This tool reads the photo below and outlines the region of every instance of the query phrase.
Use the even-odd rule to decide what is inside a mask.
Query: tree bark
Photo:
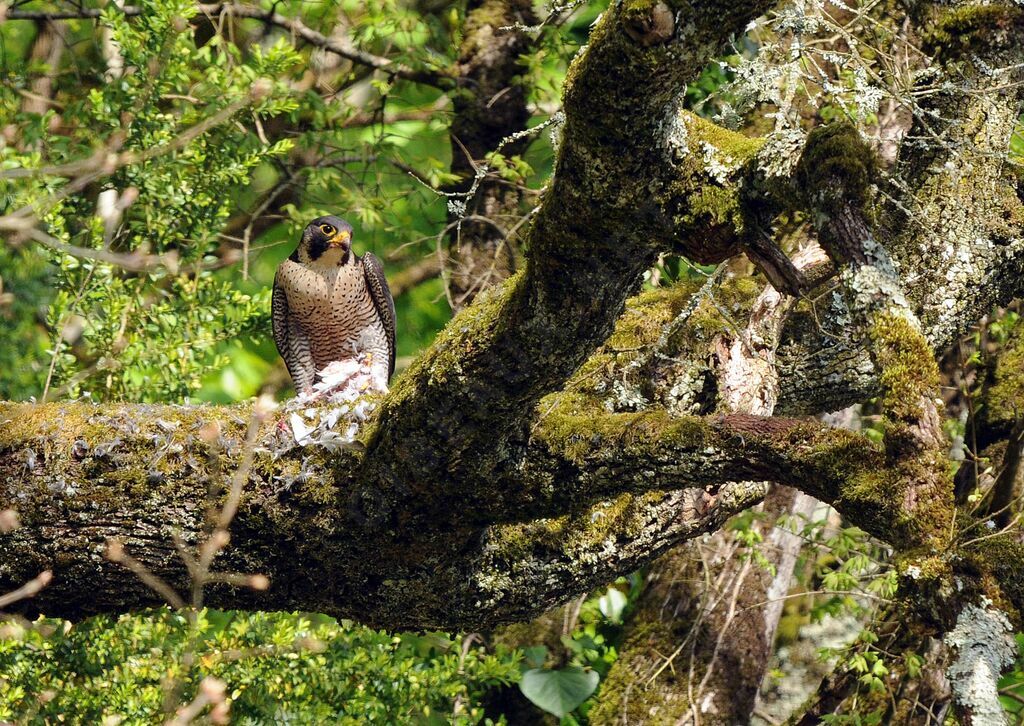
[[[712,214],[701,204],[709,190],[743,208],[743,174],[757,170],[760,141],[741,138],[677,111],[683,86],[769,3],[722,4],[708,0],[671,11],[664,3],[625,3],[608,8],[570,71],[565,93],[565,125],[554,177],[529,230],[526,268],[461,312],[383,400],[358,434],[361,447],[334,454],[320,448],[285,450],[274,424],[264,425],[228,547],[214,563],[227,571],[267,574],[272,586],[265,593],[212,584],[206,601],[215,606],[317,610],[394,628],[476,628],[528,617],[646,563],[683,540],[717,528],[728,516],[761,500],[764,480],[790,485],[836,506],[852,522],[893,545],[925,578],[904,577],[902,599],[938,628],[948,629],[970,598],[985,597],[1018,609],[1024,601],[1019,547],[1009,538],[950,544],[953,516],[930,408],[932,346],[962,334],[978,311],[1021,292],[1024,249],[1012,170],[983,168],[984,194],[936,183],[931,165],[914,178],[962,208],[971,277],[898,276],[885,262],[890,244],[902,270],[916,271],[946,257],[947,240],[909,225],[859,242],[871,264],[848,264],[840,272],[835,303],[817,317],[799,306],[779,333],[777,414],[838,409],[869,394],[882,394],[891,424],[883,446],[816,422],[782,417],[676,415],[713,398],[722,380],[707,360],[708,345],[752,309],[758,289],[731,281],[711,300],[681,286],[627,300],[658,253],[676,251],[704,260],[724,259],[742,247],[742,216]],[[211,531],[208,502],[222,502],[226,479],[240,465],[248,408],[231,408],[4,404],[0,410],[0,504],[21,511],[23,523],[0,556],[0,587],[9,589],[49,568],[55,579],[30,605],[51,615],[75,617],[151,604],[157,598],[131,574],[103,557],[104,540],[116,536],[142,565],[180,589],[188,582],[174,536],[190,547]],[[1018,97],[1005,94],[997,101],[1014,109],[979,115],[977,135],[993,148],[1008,142]],[[863,163],[860,147],[811,147],[817,160]],[[727,148],[736,165],[725,175],[705,169],[705,147]],[[859,197],[839,196],[866,221]],[[805,183],[833,187],[830,180],[811,173]],[[998,6],[999,13],[1017,19],[1020,9]],[[827,214],[818,233],[830,234]]]
[[[466,306],[482,291],[507,279],[517,268],[520,251],[513,230],[520,217],[523,195],[522,188],[491,173],[477,177],[486,165],[485,156],[491,152],[499,152],[508,157],[522,153],[530,141],[527,137],[512,138],[525,129],[530,116],[526,101],[526,89],[520,79],[520,56],[529,48],[529,34],[500,28],[535,25],[536,19],[531,2],[524,0],[475,0],[467,6],[463,40],[457,65],[460,89],[453,97],[454,118],[449,132],[451,141],[451,171],[461,179],[445,191],[467,196],[453,197],[448,209],[449,298],[456,312]]]
[[[30,62],[45,65],[45,70],[31,82],[22,102],[22,111],[26,113],[43,114],[53,106],[53,84],[58,66],[64,50],[64,42],[60,36],[60,21],[44,20],[37,22],[37,34],[33,42],[29,55]]]
[[[748,723],[770,658],[779,612],[772,611],[774,589],[788,592],[794,561],[793,550],[782,546],[764,548],[764,560],[755,559],[732,534],[722,530],[707,542],[688,542],[654,563],[648,576],[647,586],[629,622],[628,633],[598,696],[598,705],[587,715],[593,724],[706,723]],[[791,488],[775,487],[762,505],[763,522],[753,524],[769,541],[783,531],[774,526],[779,515],[801,511],[805,501],[814,501]],[[777,569],[773,575],[766,567],[769,563]]]

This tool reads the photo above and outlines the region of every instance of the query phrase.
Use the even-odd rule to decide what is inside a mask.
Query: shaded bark
[[[764,562],[753,559],[731,534],[723,531],[706,543],[687,543],[653,564],[647,586],[630,620],[629,631],[589,718],[595,724],[700,723],[749,723],[759,688],[770,659],[779,612],[773,612],[770,592],[778,581],[786,592],[792,573],[791,549],[781,546],[764,548]],[[787,488],[774,488],[760,509],[764,519],[754,525],[769,542],[779,530],[774,526],[779,515],[800,510],[802,494]],[[768,563],[778,568],[774,575],[765,568]]]
[[[478,178],[488,152],[499,152],[508,157],[522,153],[530,141],[527,137],[512,140],[513,135],[524,130],[530,115],[526,103],[526,89],[520,79],[520,55],[527,51],[530,41],[529,34],[500,28],[537,23],[532,4],[526,0],[473,0],[467,7],[463,41],[456,66],[460,81],[460,90],[453,95],[454,116],[449,132],[451,143],[451,171],[461,179],[445,191],[471,196],[454,198],[448,209],[449,299],[456,311],[468,304],[483,290],[505,280],[516,270],[521,251],[512,230],[520,217],[523,198],[523,188],[491,173]]]
[[[1021,458],[1024,453],[1024,418],[1014,428],[1006,442],[1006,446],[994,484],[986,511],[990,513],[996,526],[1002,529],[1013,525],[1021,492]]]

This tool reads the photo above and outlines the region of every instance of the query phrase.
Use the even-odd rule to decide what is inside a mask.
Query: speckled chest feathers
[[[385,331],[368,290],[363,267],[351,253],[342,265],[323,264],[319,261],[304,264],[290,260],[283,262],[279,272],[279,283],[286,295],[292,323],[308,341],[314,364],[318,370],[324,368],[329,362],[355,356],[362,352],[370,352],[376,360],[387,361],[389,352]]]
[[[383,390],[394,371],[395,355],[395,307],[380,261],[369,251],[360,259],[351,250],[352,226],[341,218],[329,215],[315,219],[306,227],[296,251],[278,267],[272,294],[272,320],[274,339],[299,393],[311,393],[319,373],[333,362],[369,355],[368,363]]]

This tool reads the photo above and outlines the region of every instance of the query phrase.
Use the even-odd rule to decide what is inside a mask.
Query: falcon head
[[[337,216],[329,215],[314,219],[305,228],[297,251],[300,261],[325,263],[335,265],[348,260],[352,242],[353,226]]]

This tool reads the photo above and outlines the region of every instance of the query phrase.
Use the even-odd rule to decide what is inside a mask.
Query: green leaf
[[[622,614],[628,602],[626,595],[616,587],[609,587],[606,593],[599,600],[599,608],[601,613],[609,620],[615,623],[620,623],[622,619]]]
[[[537,645],[523,649],[523,657],[526,663],[532,668],[541,668],[546,660],[548,655],[548,650],[546,646],[542,645]]]
[[[520,689],[524,696],[539,708],[560,718],[571,712],[588,698],[596,689],[600,677],[595,671],[585,671],[579,667],[571,666],[558,670],[534,669],[524,672],[520,684]]]

